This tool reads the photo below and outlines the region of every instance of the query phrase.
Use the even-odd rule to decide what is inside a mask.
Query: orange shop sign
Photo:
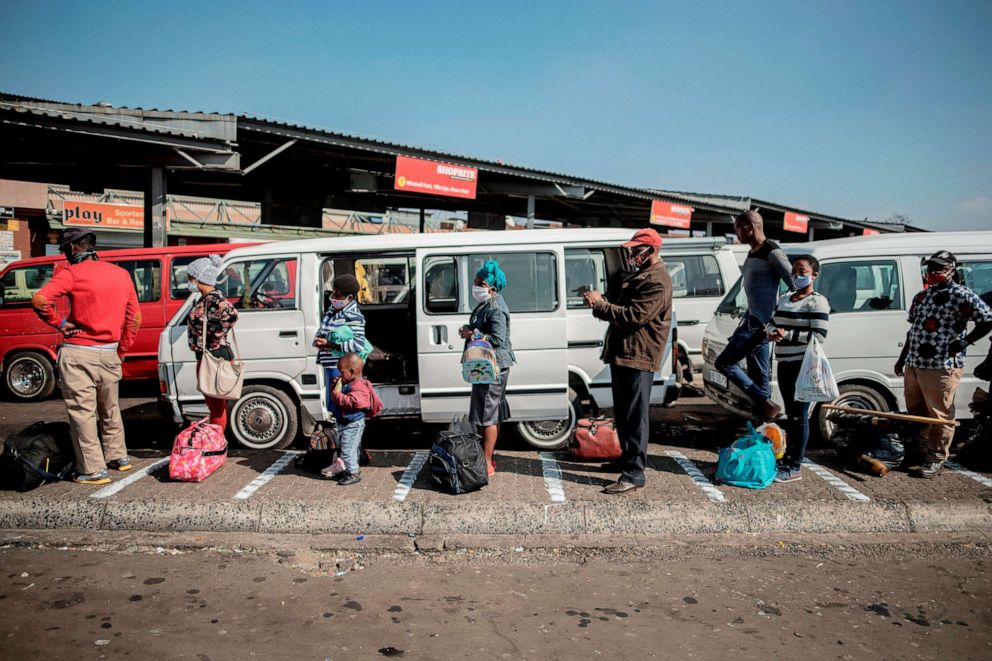
[[[144,210],[141,206],[103,203],[64,201],[63,224],[67,226],[81,226],[111,229],[122,229],[141,230],[144,226]]]
[[[397,156],[394,184],[394,190],[405,191],[469,199],[476,199],[478,173],[477,168],[401,156]]]
[[[650,223],[660,225],[684,229],[689,229],[690,227],[693,208],[687,205],[672,203],[653,199],[650,214]]]
[[[807,233],[808,230],[809,216],[795,213],[793,212],[785,212],[783,228],[785,231],[801,233]]]
[[[864,228],[863,231],[863,235],[879,235],[880,231],[875,229],[869,228]]]

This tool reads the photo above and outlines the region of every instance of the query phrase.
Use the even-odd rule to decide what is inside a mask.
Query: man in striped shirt
[[[810,403],[795,401],[796,386],[807,347],[815,334],[821,340],[826,338],[830,307],[828,299],[812,289],[819,272],[819,262],[812,255],[802,255],[795,260],[792,267],[792,280],[796,288],[795,292],[787,292],[780,297],[766,330],[770,341],[775,342],[775,356],[778,363],[778,381],[788,418],[786,423],[787,445],[785,454],[780,461],[776,482],[787,482],[801,480],[800,468],[804,457],[809,435],[809,425],[808,418]]]

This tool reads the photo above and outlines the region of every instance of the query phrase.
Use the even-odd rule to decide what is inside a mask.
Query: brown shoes
[[[616,482],[609,485],[603,489],[603,493],[614,495],[622,495],[627,494],[642,488],[643,485],[638,485],[618,479]]]
[[[765,400],[760,407],[760,413],[763,420],[769,422],[777,419],[782,415],[782,408],[777,405],[770,400]]]

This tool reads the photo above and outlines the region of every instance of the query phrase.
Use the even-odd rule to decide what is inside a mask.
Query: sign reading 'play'
[[[396,190],[470,199],[475,199],[478,176],[477,168],[401,156],[397,156],[394,186]]]
[[[690,228],[693,209],[691,206],[656,200],[652,200],[650,215],[650,223],[660,225],[684,229]]]
[[[144,210],[143,206],[101,203],[64,201],[63,224],[67,226],[78,226],[99,227],[113,229],[142,229],[144,225]]]

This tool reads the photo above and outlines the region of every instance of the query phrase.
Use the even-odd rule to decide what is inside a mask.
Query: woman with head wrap
[[[472,312],[469,323],[460,330],[460,336],[468,341],[476,332],[493,345],[500,371],[499,384],[473,384],[469,417],[469,421],[480,429],[489,476],[495,472],[494,451],[498,436],[499,424],[509,418],[509,408],[505,398],[510,366],[515,362],[510,337],[510,312],[500,292],[507,286],[506,275],[495,260],[487,260],[476,274],[472,295],[478,304]]]

